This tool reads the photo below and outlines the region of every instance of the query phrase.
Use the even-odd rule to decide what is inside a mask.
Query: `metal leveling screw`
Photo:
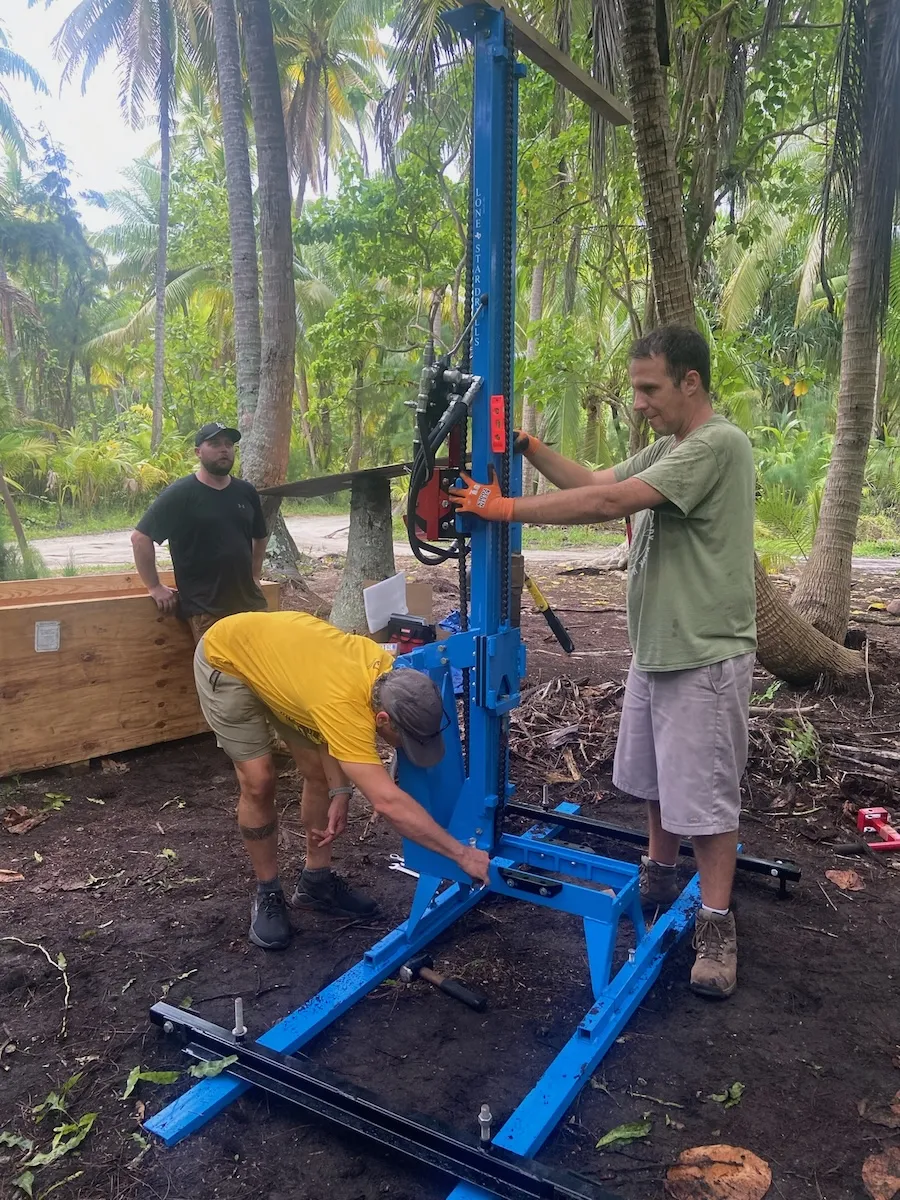
[[[243,1012],[243,1002],[241,997],[236,997],[234,1003],[234,1027],[232,1031],[233,1036],[237,1039],[242,1039],[247,1034],[247,1029],[244,1023]]]
[[[482,1103],[478,1116],[478,1120],[480,1135],[480,1140],[482,1144],[490,1142],[491,1136],[491,1128],[493,1118],[488,1103]]]

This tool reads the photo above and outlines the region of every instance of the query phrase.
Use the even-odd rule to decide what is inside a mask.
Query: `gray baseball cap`
[[[382,684],[381,701],[384,710],[400,733],[403,752],[416,767],[427,768],[436,765],[443,757],[445,750],[443,731],[449,723],[445,716],[440,691],[428,675],[414,669],[401,667],[392,671]]]

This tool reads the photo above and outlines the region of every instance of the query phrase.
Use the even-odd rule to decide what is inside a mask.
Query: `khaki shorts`
[[[274,715],[245,682],[211,666],[206,657],[202,638],[194,653],[194,677],[199,700],[204,717],[216,736],[218,746],[226,752],[233,762],[243,762],[270,754],[275,744],[275,734],[280,737],[293,749],[319,749],[315,742]]]
[[[707,666],[674,672],[642,672],[633,665],[629,669],[614,762],[613,782],[622,792],[659,803],[663,830],[686,837],[732,832],[738,828],[741,804],[740,783],[747,763],[749,707],[755,654],[749,653]]]

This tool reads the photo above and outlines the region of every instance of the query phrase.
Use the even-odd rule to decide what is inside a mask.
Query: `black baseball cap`
[[[236,428],[228,427],[217,420],[206,424],[199,429],[195,436],[195,447],[199,447],[201,443],[223,433],[229,436],[233,444],[239,442],[242,435]]]
[[[447,724],[439,689],[429,676],[412,668],[400,668],[392,671],[386,678],[381,690],[381,704],[401,736],[402,749],[413,765],[424,768],[434,767],[445,754],[443,731]]]

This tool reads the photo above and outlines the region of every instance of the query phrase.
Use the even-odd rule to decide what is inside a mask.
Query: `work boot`
[[[735,991],[737,979],[737,947],[735,921],[733,912],[721,915],[701,907],[696,917],[693,945],[697,953],[690,980],[692,990],[702,995],[714,998],[726,998]]]
[[[677,867],[658,864],[647,856],[642,856],[639,875],[639,888],[641,904],[644,909],[666,908],[680,896],[680,889],[677,880]]]
[[[285,949],[291,940],[292,930],[288,919],[283,891],[280,886],[266,890],[257,890],[252,900],[249,938],[254,944],[266,950],[278,950]]]
[[[342,877],[333,871],[324,868],[314,871],[302,870],[291,902],[295,908],[319,911],[331,915],[355,918],[367,918],[376,915],[378,911],[377,903],[360,892],[352,889]]]

